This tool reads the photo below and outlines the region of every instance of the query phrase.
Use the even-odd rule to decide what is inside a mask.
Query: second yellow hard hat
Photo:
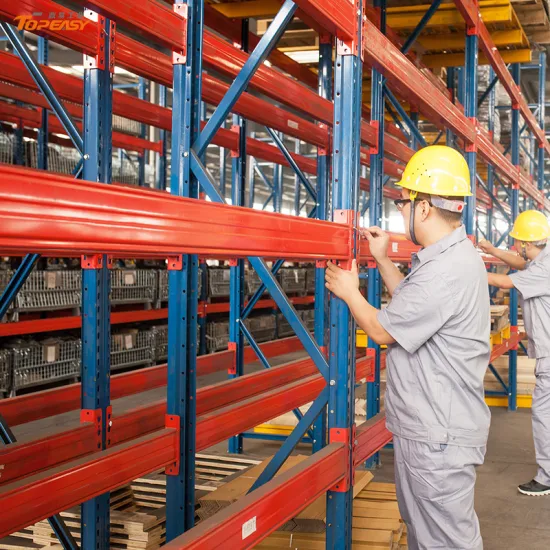
[[[547,217],[541,212],[534,210],[528,210],[519,214],[515,221],[513,228],[510,234],[511,237],[520,241],[531,242],[540,241],[546,239],[550,236],[550,226]]]

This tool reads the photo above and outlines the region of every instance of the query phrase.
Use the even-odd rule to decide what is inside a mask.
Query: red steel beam
[[[218,442],[244,431],[287,411],[305,404],[314,399],[324,386],[324,381],[311,361],[306,359],[248,375],[199,389],[197,393],[197,412],[199,416],[197,428],[197,451],[203,450]],[[32,441],[15,443],[0,450],[0,462],[5,465],[1,483],[8,483],[40,471],[59,466],[62,462],[76,459],[94,451],[94,446],[89,443],[94,437],[86,437],[87,443],[79,443],[84,435],[94,435],[88,423],[53,435],[45,434],[42,438]],[[166,402],[161,400],[113,417],[109,440],[109,445],[117,445],[163,428],[165,420]],[[364,357],[357,362],[356,380],[360,380],[372,373],[373,361]]]
[[[189,550],[212,550],[222,548],[250,548],[264,539],[279,526],[294,517],[310,503],[316,500],[345,476],[347,451],[343,444],[333,443],[287,471],[282,473],[264,485],[198,525],[183,535],[164,546],[168,550],[184,549]],[[253,521],[255,526],[249,535],[244,536],[246,523]]]
[[[41,113],[34,109],[30,109],[0,101],[0,119],[3,120],[13,122],[21,121],[25,126],[37,129],[41,127]],[[116,147],[133,151],[143,154],[144,150],[151,150],[159,153],[162,151],[160,142],[154,142],[119,132],[112,132],[112,138],[113,146]],[[48,119],[49,131],[61,134],[66,134],[65,130],[63,126],[55,115],[49,114]],[[76,121],[74,122],[80,133],[82,133],[82,122]],[[67,144],[72,146],[72,141]]]
[[[80,383],[28,394],[0,401],[0,413],[11,427],[37,420],[79,409],[81,396],[81,386]],[[111,379],[111,399],[114,400],[166,385],[167,381],[166,364],[115,375]],[[202,376],[226,370],[233,360],[234,352],[228,350],[199,357],[197,357],[197,375]],[[304,348],[296,336],[284,339],[260,344],[262,351],[267,358],[274,357],[297,351]],[[244,363],[248,364],[258,360],[252,348],[246,347],[244,353]]]
[[[51,332],[81,328],[82,316],[69,316],[62,317],[5,323],[0,323],[0,337],[37,333]],[[161,309],[143,310],[116,312],[111,313],[111,324],[122,324],[167,319],[168,313],[167,307]]]
[[[354,460],[355,466],[365,462],[365,460],[380,450],[392,440],[392,434],[387,430],[385,420],[385,413],[380,413],[375,416],[364,423],[357,427],[356,434],[356,446],[354,452]]]
[[[128,483],[141,476],[174,463],[178,455],[178,433],[172,429],[165,429],[160,431],[74,461],[64,465],[6,485],[0,494],[0,538],[12,533],[104,493]]]
[[[230,308],[230,304],[227,301],[222,303],[205,303],[199,304],[199,309],[201,309],[201,305],[206,314],[223,313],[229,312]],[[289,300],[295,305],[305,305],[314,303],[314,296],[305,296],[303,297],[290,297]],[[268,299],[259,300],[255,306],[255,309],[265,309],[269,308],[276,309],[277,306],[274,300]]]
[[[295,2],[304,13],[318,23],[320,27],[334,36],[347,40],[354,38],[358,25],[358,17],[355,7],[355,3],[344,0],[297,0]]]
[[[86,254],[99,253],[118,255],[165,257],[188,252],[204,256],[227,257],[260,256],[269,258],[322,259],[326,258],[343,259],[349,257],[350,245],[347,227],[336,223],[313,220],[171,196],[162,192],[116,185],[106,186],[45,173],[6,165],[0,167],[0,211],[3,221],[0,231],[0,249],[7,251],[33,250],[38,253]]]
[[[516,347],[520,341],[524,339],[526,335],[525,333],[512,333],[510,338],[505,340],[500,344],[493,346],[493,347],[489,363],[491,363],[495,360]]]

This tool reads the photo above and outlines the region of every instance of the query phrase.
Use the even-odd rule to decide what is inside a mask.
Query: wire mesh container
[[[253,296],[263,283],[257,274],[254,269],[247,269],[245,277],[246,286],[246,290],[249,296]],[[265,290],[262,295],[267,293],[267,290]]]
[[[315,291],[315,277],[316,271],[314,266],[306,268],[306,292],[309,294],[313,294]]]
[[[227,349],[229,340],[229,321],[215,321],[207,323],[206,330],[206,337],[207,351],[210,353]]]
[[[14,392],[20,389],[78,377],[80,373],[81,357],[81,339],[72,337],[62,337],[58,338],[51,338],[39,341],[33,340],[17,340],[10,343],[13,361],[13,375],[12,388]]]
[[[167,269],[162,269],[158,271],[158,283],[157,298],[160,303],[168,301],[169,293],[169,273]],[[202,289],[202,280],[201,271],[199,268],[198,285],[198,297],[200,298],[201,293]]]
[[[208,293],[210,297],[229,297],[230,293],[230,267],[223,267],[221,268],[210,268],[208,271]]]
[[[157,297],[159,302],[167,302],[169,294],[169,285],[168,280],[169,282],[168,270],[164,269],[160,269],[158,273],[158,286]]]
[[[123,132],[128,134],[139,135],[141,131],[141,124],[136,121],[128,119],[118,115],[113,115],[112,120],[113,131],[118,131]]]
[[[12,355],[10,350],[4,349],[0,349],[0,397],[5,396],[9,394],[11,388],[12,368]]]
[[[300,313],[304,324],[310,332],[314,332],[315,320],[315,313],[314,309],[305,309],[307,310],[302,310]]]
[[[288,293],[306,293],[306,268],[282,268],[279,272],[279,280],[284,291]]]
[[[154,338],[154,358],[155,362],[167,361],[168,355],[168,324],[162,325],[156,325],[152,327]]]
[[[11,269],[0,269],[0,294],[1,295],[11,279],[14,273]],[[14,303],[13,301],[8,309],[8,313],[12,311],[14,307]]]
[[[48,149],[48,170],[54,172],[70,175],[73,173],[81,158],[80,155],[76,149],[70,147],[66,147],[55,144],[49,144]]]
[[[33,270],[17,296],[14,304],[19,311],[45,311],[76,308],[81,306],[81,284],[82,278],[80,270],[66,270],[54,269],[50,270]]]
[[[154,361],[155,347],[155,335],[153,330],[149,329],[128,329],[118,331],[111,336],[111,370],[140,366],[151,366]]]
[[[0,129],[0,163],[12,164],[14,160],[14,141],[12,136]]]
[[[286,319],[282,313],[277,313],[276,319],[277,327],[277,338],[283,338],[294,335],[294,332],[289,323]]]
[[[272,314],[266,314],[247,318],[244,323],[254,338],[258,342],[263,342],[276,339],[276,317]]]
[[[157,290],[157,270],[151,269],[114,269],[111,273],[111,301],[112,305],[139,303],[151,303],[155,301]]]

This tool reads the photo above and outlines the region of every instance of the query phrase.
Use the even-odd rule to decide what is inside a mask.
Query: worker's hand
[[[495,247],[488,240],[484,239],[483,239],[478,242],[478,247],[483,253],[492,255],[494,253]]]
[[[352,266],[350,271],[344,270],[338,267],[330,261],[327,264],[325,277],[326,281],[326,287],[339,298],[347,302],[357,294],[359,289],[359,279],[357,263],[355,259],[352,262]]]
[[[377,226],[373,226],[373,227],[362,229],[361,233],[368,241],[371,254],[378,263],[388,258],[388,250],[390,241],[390,237],[387,233]]]

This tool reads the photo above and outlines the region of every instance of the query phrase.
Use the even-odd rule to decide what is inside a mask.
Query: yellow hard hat
[[[420,150],[413,155],[406,166],[401,179],[396,185],[400,186],[413,192],[452,197],[460,197],[471,196],[470,185],[470,172],[466,161],[462,155],[454,149],[446,146],[429,146]]]
[[[534,210],[528,210],[519,214],[515,221],[513,228],[510,234],[511,237],[520,241],[531,242],[535,242],[547,239],[550,235],[550,226],[547,217],[541,212]]]

